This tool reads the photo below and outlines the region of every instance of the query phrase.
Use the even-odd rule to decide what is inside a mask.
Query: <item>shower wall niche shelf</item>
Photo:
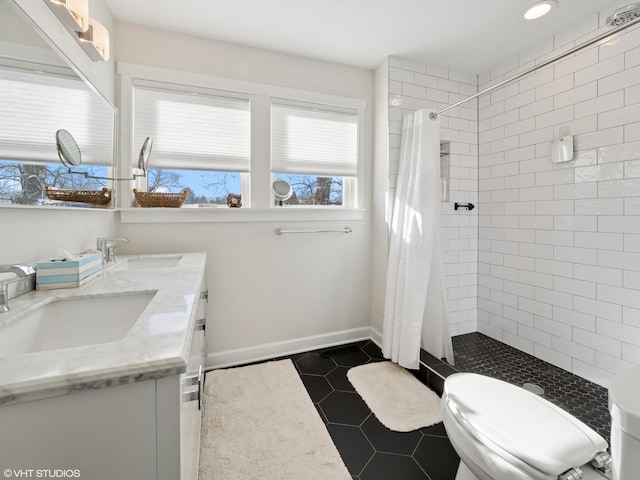
[[[450,142],[440,142],[440,151],[441,183],[441,202],[449,202],[449,190],[450,168]]]

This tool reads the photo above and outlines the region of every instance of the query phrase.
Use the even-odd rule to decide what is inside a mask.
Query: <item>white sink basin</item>
[[[114,267],[114,270],[120,271],[125,270],[131,271],[138,270],[161,268],[169,268],[176,267],[182,257],[181,255],[176,255],[174,256],[169,256],[155,257],[151,256],[145,257],[134,257],[127,259],[122,263]]]
[[[22,316],[9,324],[0,328],[0,357],[8,357],[23,354],[119,341],[124,338],[154,296],[154,292],[120,295],[56,300]]]

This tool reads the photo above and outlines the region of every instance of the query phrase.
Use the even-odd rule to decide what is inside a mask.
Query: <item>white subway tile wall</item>
[[[454,210],[454,202],[478,204],[478,112],[477,101],[473,100],[440,115],[441,141],[450,142],[448,190],[450,202],[442,203],[443,255],[449,317],[452,336],[477,331],[478,211]],[[477,76],[454,71],[446,68],[412,62],[396,57],[389,57],[390,176],[389,181],[389,198],[393,199],[399,166],[402,125],[404,115],[422,108],[434,110],[447,106],[477,92]],[[496,161],[499,166],[495,176],[517,175],[517,164],[514,171]],[[504,242],[503,248],[510,250],[510,246]],[[509,118],[503,122],[512,122]]]
[[[618,372],[640,362],[640,28],[634,26],[612,40],[595,45],[479,99],[478,119],[479,151],[478,331],[604,386]],[[481,90],[599,33],[608,12],[602,12],[542,45],[478,77]],[[550,156],[551,140],[566,135],[574,135],[575,158],[566,164],[552,164]]]

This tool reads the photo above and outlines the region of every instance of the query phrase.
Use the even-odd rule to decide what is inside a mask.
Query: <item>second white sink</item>
[[[51,302],[21,316],[7,325],[0,327],[0,357],[7,357],[29,353],[113,342],[123,339],[154,296],[154,291],[134,294],[101,296],[97,297],[62,299]]]

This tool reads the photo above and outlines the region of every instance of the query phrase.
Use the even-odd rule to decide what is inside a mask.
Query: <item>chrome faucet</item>
[[[103,263],[104,264],[115,262],[116,242],[128,243],[129,242],[128,238],[124,237],[101,237],[97,239],[97,249],[102,253]]]
[[[7,313],[10,309],[9,304],[9,300],[23,294],[35,289],[35,270],[32,265],[0,265],[0,273],[13,273],[17,275],[17,279],[5,280],[0,280],[0,313]]]

